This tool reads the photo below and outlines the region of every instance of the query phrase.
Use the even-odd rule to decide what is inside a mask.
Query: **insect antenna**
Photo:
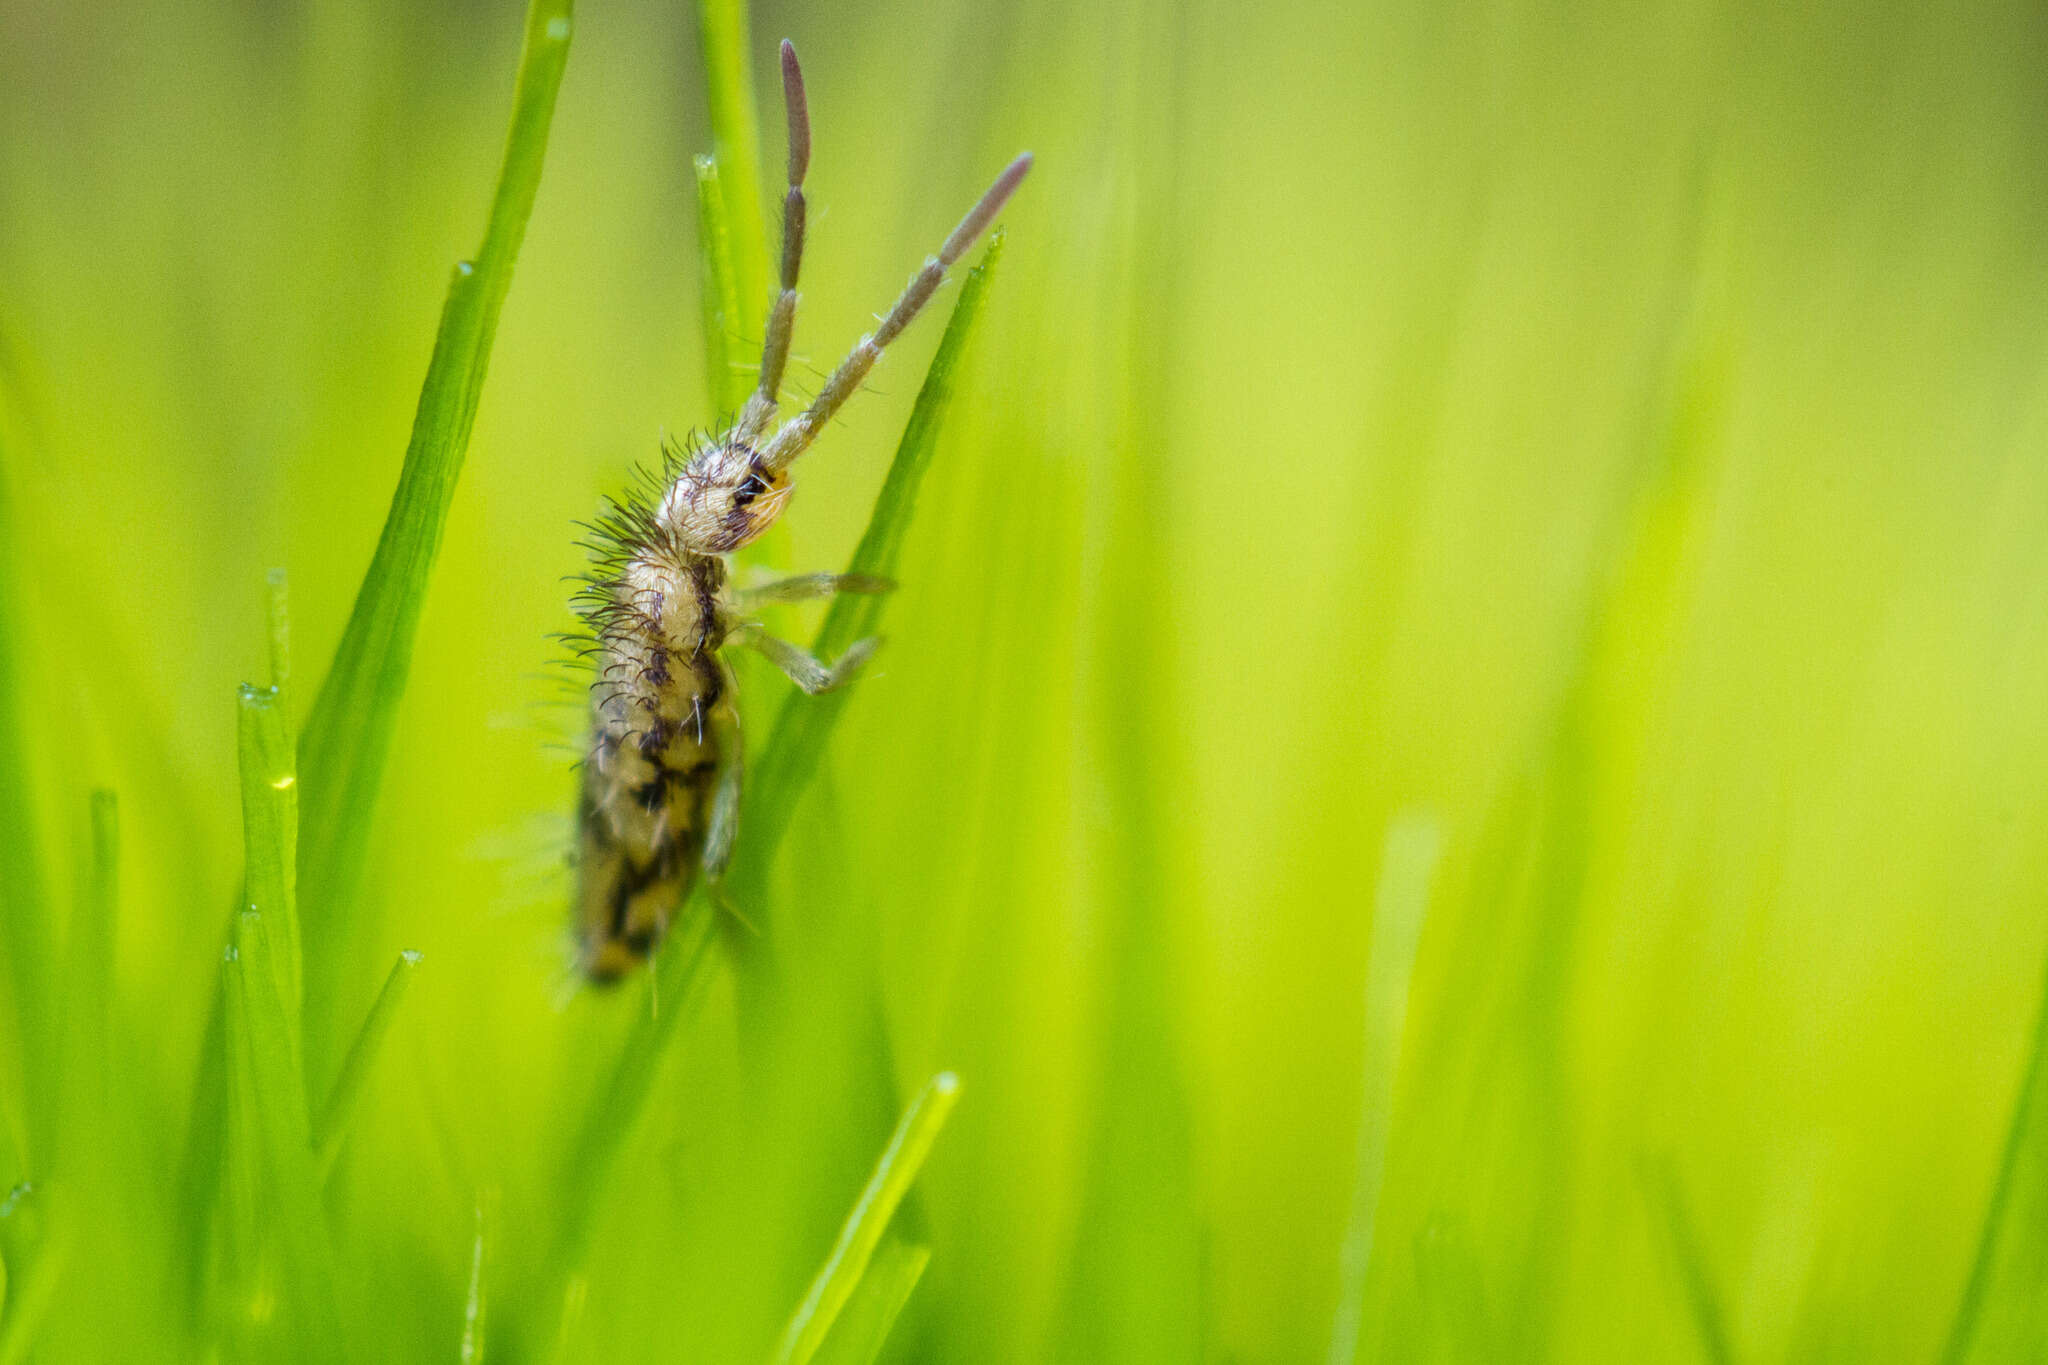
[[[773,470],[784,469],[797,458],[864,381],[887,345],[895,339],[930,300],[950,268],[988,228],[1019,186],[1032,165],[1032,155],[1026,152],[1011,162],[947,238],[937,254],[927,260],[874,331],[860,339],[826,381],[809,407],[783,425],[762,450],[763,461]]]
[[[805,240],[807,205],[803,188],[810,158],[811,140],[807,98],[801,70],[793,44],[785,38],[780,51],[788,133],[788,189],[784,200],[779,292],[770,310],[757,387],[745,406],[738,427],[743,438],[751,441],[759,436],[774,415],[791,343],[797,299],[796,291]]]

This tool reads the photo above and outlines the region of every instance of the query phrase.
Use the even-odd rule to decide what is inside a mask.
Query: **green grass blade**
[[[0,952],[4,952],[18,1050],[19,1090],[8,1097],[9,1127],[23,1126],[31,1158],[56,1114],[52,988],[55,960],[37,821],[33,804],[26,722],[28,711],[16,662],[27,657],[20,618],[22,541],[15,523],[12,445],[5,422],[0,420]],[[0,1179],[11,1180],[25,1171],[0,1171]]]
[[[66,949],[64,1086],[66,1093],[63,1140],[66,1170],[75,1171],[80,1154],[94,1145],[106,1117],[108,1032],[112,993],[112,970],[119,899],[118,884],[120,835],[118,801],[112,792],[96,790],[91,799],[92,862],[86,894],[72,918]]]
[[[710,412],[721,417],[737,412],[747,393],[749,377],[735,352],[741,329],[742,306],[720,168],[715,157],[699,155],[694,160],[698,199],[699,263],[699,299],[704,348],[707,397]]]
[[[328,1242],[308,1134],[302,1077],[292,1050],[288,1012],[276,989],[280,970],[265,913],[250,909],[238,917],[234,957],[227,963],[231,1082],[236,1090],[244,1178],[240,1185],[249,1205],[243,1228],[255,1267],[275,1262],[275,1277],[257,1268],[255,1285],[272,1285],[284,1305],[279,1326],[290,1333],[293,1358],[329,1360],[348,1359],[332,1249]],[[260,1289],[249,1304],[253,1318],[267,1317]]]
[[[816,1354],[866,1272],[888,1224],[926,1159],[958,1096],[958,1078],[949,1072],[935,1075],[906,1109],[870,1178],[848,1216],[838,1238],[804,1298],[791,1317],[772,1360],[778,1365],[806,1365]]]
[[[917,492],[932,460],[955,390],[958,374],[1002,249],[1002,235],[996,233],[980,261],[967,274],[862,537],[846,569],[851,573],[892,577],[914,511]],[[770,863],[804,788],[816,770],[839,715],[855,689],[842,689],[813,697],[794,692],[785,703],[761,755],[750,774],[738,857],[750,885]],[[834,658],[855,640],[875,632],[887,602],[886,595],[850,594],[834,598],[812,646],[819,658]]]
[[[283,1000],[289,1001],[302,1055],[305,1014],[305,968],[297,908],[297,856],[284,845],[297,845],[297,743],[291,729],[291,614],[284,570],[271,569],[267,605],[270,688],[243,688],[240,703],[239,761],[244,765],[244,828],[252,821],[266,830],[265,847],[279,847],[282,856],[266,862],[266,886],[244,886],[244,894],[258,905],[270,905],[285,924]],[[178,1212],[189,1246],[209,1246],[227,1142],[227,1061],[229,1050],[220,997],[216,997],[200,1057],[192,1127],[178,1176]],[[206,1297],[198,1278],[186,1286],[186,1302],[198,1308]],[[208,1260],[196,1254],[185,1262],[195,1277],[203,1277]],[[248,764],[259,770],[250,787]],[[229,918],[229,940],[236,922]]]
[[[486,1222],[484,1203],[480,1197],[476,1207],[476,1231],[473,1239],[468,1288],[465,1302],[464,1325],[459,1354],[460,1365],[483,1365],[486,1349],[487,1319],[485,1283],[484,1279]]]
[[[738,304],[728,316],[741,336],[760,337],[765,325],[770,277],[767,232],[760,191],[759,123],[754,95],[747,5],[741,0],[698,0],[698,25],[713,153],[720,172],[725,229]],[[738,404],[717,410],[735,411]]]
[[[359,881],[374,804],[407,676],[426,588],[475,418],[497,322],[540,179],[548,131],[569,48],[572,0],[531,0],[503,161],[483,242],[474,262],[458,264],[448,292],[401,473],[384,528],[337,652],[308,719],[300,755],[308,794],[300,879],[311,895],[308,921],[314,934],[316,974],[324,976]]]
[[[327,1098],[312,1128],[312,1138],[318,1172],[323,1181],[330,1176],[372,1070],[422,955],[407,950],[396,959],[371,1009],[348,1052]]]
[[[239,752],[245,844],[248,854],[245,889],[247,903],[263,912],[273,951],[274,989],[286,1013],[287,1034],[294,1058],[302,1058],[303,967],[297,909],[298,792],[295,763],[282,694],[276,689],[244,685],[239,692]]]
[[[1340,1300],[1328,1358],[1332,1365],[1349,1365],[1356,1357],[1391,1122],[1395,1082],[1399,1069],[1410,982],[1441,842],[1436,823],[1424,817],[1410,816],[1396,820],[1387,833],[1371,932],[1365,999],[1362,1105],[1352,1201],[1341,1258]]]
[[[877,1359],[903,1307],[925,1271],[931,1255],[927,1247],[890,1240],[877,1253],[816,1358],[819,1365],[870,1365]]]
[[[22,1238],[23,1243],[33,1242],[33,1250],[24,1256],[6,1289],[5,1303],[0,1305],[0,1365],[18,1365],[28,1358],[54,1298],[69,1258],[70,1238],[63,1227],[51,1227],[42,1238]],[[0,1218],[10,1216],[25,1194],[19,1189],[8,1197]],[[12,1250],[15,1240],[9,1237],[6,1241]]]
[[[0,1112],[0,1189],[13,1189],[20,1183],[23,1167],[19,1137],[9,1119],[14,1116]],[[0,1254],[5,1254],[8,1248],[4,1231],[0,1231]]]
[[[208,1245],[206,1263],[210,1276],[196,1274],[201,1326],[209,1331],[221,1325],[234,1337],[248,1330],[263,1278],[262,1222],[264,1209],[259,1158],[262,1146],[256,1119],[255,1086],[251,1071],[246,1004],[237,943],[238,913],[222,956],[221,1000],[221,1129],[209,1142],[220,1151],[218,1245]]]
[[[588,1299],[589,1285],[587,1277],[579,1272],[570,1275],[563,1289],[559,1318],[549,1357],[550,1365],[567,1365],[574,1359],[577,1336]]]
[[[562,1188],[575,1192],[567,1203],[554,1261],[575,1298],[595,1219],[610,1188],[618,1159],[644,1111],[663,1055],[682,1023],[691,1016],[713,971],[714,916],[700,895],[691,901],[651,971],[649,1008],[641,1011],[605,1085],[585,1115],[570,1148]]]
[[[1940,1359],[1942,1365],[1962,1365],[1967,1361],[2030,1358],[2048,1331],[2048,1305],[2041,1290],[2048,1281],[2048,1172],[2048,1101],[2044,1101],[2044,1059],[2048,1059],[2048,974],[2043,985],[2011,1119],[1971,1265]]]
[[[287,1304],[285,1326],[298,1332],[293,1351],[306,1358],[344,1358],[343,1326],[331,1249],[327,1243],[309,1131],[299,1005],[292,995],[299,980],[294,900],[297,806],[291,747],[279,690],[244,685],[239,694],[240,771],[244,820],[246,907],[236,917],[227,974],[229,1072],[233,1114],[230,1144],[238,1150],[230,1200],[235,1205],[243,1288],[250,1292],[250,1313],[260,1321],[270,1278],[264,1267],[276,1265],[276,1294]]]
[[[1645,1163],[1643,1175],[1648,1197],[1671,1246],[1704,1356],[1713,1365],[1734,1365],[1736,1358],[1721,1301],[1699,1234],[1683,1196],[1676,1170],[1666,1161]]]
[[[229,1103],[226,1071],[227,1047],[221,996],[215,996],[215,1008],[209,1016],[194,1093],[193,1118],[178,1181],[180,1221],[191,1247],[210,1246],[226,1147]],[[287,576],[281,567],[267,574],[267,640],[272,694],[258,702],[263,733],[252,740],[265,750],[254,760],[269,769],[272,793],[290,793],[289,801],[275,796],[253,816],[259,820],[290,821],[293,842],[297,837],[296,790],[296,739],[292,732],[290,680],[291,670]],[[294,904],[289,929],[289,998],[303,1033],[303,956],[295,907],[297,864],[295,855],[276,864],[275,875],[290,884]],[[204,1255],[186,1258],[193,1281],[187,1285],[187,1300],[197,1309],[203,1304]],[[272,886],[267,893],[276,899],[281,891]],[[251,794],[244,789],[245,806]],[[245,825],[252,813],[245,809]]]

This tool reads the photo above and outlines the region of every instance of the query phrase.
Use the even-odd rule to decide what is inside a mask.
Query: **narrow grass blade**
[[[235,1089],[244,1169],[243,1196],[250,1200],[254,1223],[244,1228],[256,1266],[276,1259],[275,1290],[285,1303],[283,1329],[291,1334],[295,1359],[346,1360],[343,1318],[309,1141],[302,1076],[292,1053],[288,1013],[275,988],[280,971],[265,914],[251,909],[238,917],[234,956],[228,963],[230,1074]],[[269,1284],[272,1278],[258,1271],[254,1283]],[[264,1315],[252,1302],[252,1318]]]
[[[2048,1171],[2048,1099],[2044,1099],[2044,1059],[2048,1059],[2048,973],[2044,981],[2010,1123],[1970,1269],[1940,1359],[1942,1365],[1963,1365],[1964,1361],[2031,1357],[2048,1331],[2048,1300],[2042,1289],[2048,1282]]]
[[[487,1324],[484,1276],[486,1221],[484,1201],[480,1196],[475,1211],[476,1229],[473,1241],[468,1288],[465,1305],[464,1326],[459,1355],[461,1365],[484,1365]]]
[[[701,895],[691,901],[653,966],[649,1009],[641,1013],[613,1068],[612,1074],[587,1112],[570,1150],[562,1185],[570,1192],[554,1259],[574,1296],[587,1253],[590,1234],[603,1200],[609,1194],[618,1160],[644,1111],[663,1055],[682,1023],[693,1013],[713,968],[714,916]]]
[[[760,337],[765,324],[770,279],[766,229],[760,193],[759,124],[753,86],[747,4],[742,0],[700,0],[697,7],[700,47],[714,158],[721,172],[720,185],[731,267],[738,303],[728,318],[744,337]],[[717,410],[736,411],[737,404]]]
[[[488,223],[476,260],[458,265],[448,292],[401,473],[384,528],[337,652],[308,720],[300,754],[307,787],[305,840],[300,859],[301,882],[314,897],[308,908],[317,965],[331,962],[360,878],[372,811],[388,754],[398,703],[405,688],[425,591],[473,425],[497,322],[540,179],[548,131],[569,48],[572,0],[530,0],[508,139]]]
[[[847,567],[850,573],[891,578],[914,511],[917,492],[932,459],[954,392],[958,373],[1002,249],[1002,235],[996,233],[978,265],[967,274],[862,537]],[[787,700],[750,778],[739,852],[749,883],[769,865],[804,788],[815,771],[851,688],[812,696],[794,694]],[[834,658],[855,640],[875,632],[887,601],[884,594],[848,594],[834,598],[812,647],[819,658]]]
[[[721,418],[737,412],[744,400],[749,382],[735,352],[741,326],[741,305],[729,221],[717,158],[701,155],[693,159],[698,197],[699,293],[709,411]]]
[[[1734,1365],[1736,1358],[1726,1320],[1706,1255],[1687,1207],[1675,1168],[1667,1161],[1645,1162],[1643,1176],[1647,1196],[1668,1238],[1683,1282],[1688,1306],[1699,1337],[1702,1352],[1711,1365]]]
[[[0,1309],[0,1365],[18,1365],[29,1357],[49,1310],[69,1258],[70,1239],[62,1228],[53,1228],[35,1244],[34,1250],[7,1285],[4,1309]]]
[[[399,955],[351,1047],[311,1131],[317,1170],[323,1182],[330,1176],[371,1071],[379,1055],[422,955],[408,950]]]
[[[262,1268],[276,1258],[276,1293],[286,1302],[284,1328],[297,1330],[293,1350],[302,1359],[345,1359],[336,1272],[326,1236],[309,1130],[299,1002],[292,995],[299,982],[294,896],[297,807],[291,748],[278,689],[244,686],[240,692],[240,761],[244,819],[246,908],[237,914],[227,970],[227,1069],[233,1094],[231,1146],[239,1149],[231,1201],[236,1204],[243,1288],[251,1290],[250,1316],[261,1320],[268,1279]]]
[[[0,420],[0,952],[4,952],[18,1050],[19,1090],[6,1100],[14,1121],[24,1128],[31,1159],[38,1139],[47,1139],[57,1111],[52,987],[56,963],[31,784],[23,679],[17,675],[17,661],[26,657],[20,617],[20,557],[24,552],[13,503],[14,447],[4,420]],[[7,1171],[0,1179],[23,1173]]]
[[[68,966],[65,976],[66,1055],[63,1082],[66,1093],[62,1160],[67,1171],[76,1171],[79,1153],[95,1144],[106,1110],[107,1046],[117,914],[120,833],[118,803],[113,792],[96,791],[91,800],[92,862],[86,896],[74,913],[66,947]]]
[[[560,1315],[549,1359],[552,1365],[567,1365],[574,1358],[577,1335],[588,1300],[588,1280],[581,1272],[571,1274],[563,1290]]]
[[[929,1248],[891,1240],[878,1251],[816,1358],[818,1365],[870,1365],[877,1359],[904,1306],[931,1260]]]
[[[194,1257],[193,1277],[198,1320],[206,1336],[223,1327],[233,1336],[247,1330],[263,1277],[262,1221],[264,1214],[260,1155],[262,1147],[256,1116],[255,1085],[251,1071],[246,1004],[235,931],[239,926],[239,911],[222,955],[220,1048],[222,1053],[219,1133],[212,1141],[221,1155],[217,1187],[219,1209],[202,1227],[217,1231],[218,1243],[206,1242],[206,1257]]]
[[[225,1029],[223,996],[217,995],[208,1020],[194,1092],[193,1117],[178,1181],[180,1221],[190,1246],[211,1248],[226,1146],[230,1110],[226,1069],[229,1050]],[[267,636],[272,695],[260,707],[266,734],[258,737],[257,766],[270,769],[270,783],[291,779],[272,793],[290,792],[289,810],[281,800],[256,813],[256,818],[289,821],[293,843],[297,838],[296,787],[297,742],[292,730],[288,582],[283,568],[273,568],[268,575]],[[303,1032],[303,963],[300,933],[294,904],[289,955],[298,984],[291,988],[295,1014]],[[188,1256],[187,1302],[204,1318],[203,1282],[209,1260],[207,1255]],[[279,859],[273,876],[290,883],[295,902],[297,870],[296,854]],[[245,807],[252,794],[244,784]],[[234,921],[231,915],[228,932],[232,941]]]
[[[1190,901],[1172,841],[1172,816],[1159,794],[1185,785],[1183,745],[1168,719],[1177,710],[1176,654],[1160,609],[1160,589],[1177,574],[1159,513],[1183,462],[1156,417],[1188,383],[1177,319],[1185,314],[1186,245],[1168,226],[1202,211],[1178,140],[1147,120],[1147,132],[1132,130],[1134,159],[1117,197],[1153,209],[1126,217],[1103,237],[1116,288],[1093,327],[1116,373],[1106,393],[1080,544],[1090,567],[1079,597],[1078,724],[1101,817],[1089,821],[1085,858],[1096,869],[1086,895],[1095,931],[1086,1029],[1081,1192],[1051,1325],[1053,1354],[1063,1359],[1188,1360],[1212,1357],[1215,1308],[1207,1204],[1197,1172],[1197,1127],[1184,1040],[1189,1032],[1188,962],[1177,941]],[[1156,9],[1134,16],[1129,80],[1143,88],[1162,117],[1178,122],[1189,95],[1189,29]]]
[[[1366,985],[1362,1099],[1352,1202],[1341,1257],[1340,1299],[1328,1357],[1331,1365],[1349,1365],[1356,1357],[1389,1133],[1412,973],[1441,842],[1435,821],[1408,815],[1395,821],[1386,837],[1372,926]]]
[[[806,1295],[792,1315],[773,1358],[777,1365],[803,1365],[814,1357],[866,1271],[893,1215],[920,1169],[958,1097],[958,1078],[948,1071],[933,1077],[904,1112],[870,1179],[849,1214],[839,1236]]]
[[[1467,1225],[1458,1216],[1439,1208],[1426,1216],[1411,1245],[1421,1335],[1410,1342],[1400,1342],[1381,1359],[1406,1359],[1401,1348],[1412,1346],[1411,1354],[1420,1355],[1441,1349],[1436,1358],[1458,1361],[1486,1361],[1507,1357],[1496,1323],[1498,1311],[1488,1291],[1480,1250]]]
[[[248,852],[245,887],[247,904],[262,911],[274,950],[275,992],[283,1007],[293,1058],[302,1058],[303,967],[297,906],[297,861],[299,810],[296,768],[282,693],[276,688],[245,685],[239,691],[238,734],[245,847]]]

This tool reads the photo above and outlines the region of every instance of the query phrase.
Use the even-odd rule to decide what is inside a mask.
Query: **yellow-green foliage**
[[[627,0],[512,4],[307,0],[292,5],[26,1],[0,11],[0,1364],[105,1359],[1183,1361],[2010,1361],[2048,1351],[2048,1124],[2037,1061],[2048,882],[2048,291],[2040,18],[2025,6],[1220,3],[738,5]],[[780,143],[772,54],[785,31],[804,50],[817,137],[795,383],[814,384],[1016,149],[1039,155],[956,353],[933,374],[957,280],[803,465],[779,566],[844,568],[902,451],[874,552],[896,554],[884,649],[854,690],[819,707],[759,668],[741,674],[762,845],[734,869],[744,923],[691,919],[650,974],[609,995],[569,990],[563,941],[579,686],[556,668],[580,521],[668,431],[715,423],[758,343]],[[290,571],[290,659],[263,577]]]

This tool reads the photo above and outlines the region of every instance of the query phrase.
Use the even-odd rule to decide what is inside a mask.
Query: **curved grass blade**
[[[922,1166],[958,1097],[958,1078],[948,1071],[934,1076],[906,1109],[868,1182],[850,1212],[838,1238],[805,1297],[792,1315],[772,1360],[778,1365],[806,1365],[817,1353],[866,1272],[888,1224]]]
[[[847,567],[849,573],[887,578],[893,575],[914,510],[917,491],[930,464],[954,394],[957,375],[1004,244],[1001,232],[994,233],[980,263],[968,271],[861,539]],[[750,772],[735,877],[752,886],[768,867],[803,791],[816,769],[851,690],[843,689],[812,696],[792,694],[785,703],[761,755]],[[847,594],[834,599],[812,645],[817,658],[835,658],[854,640],[875,633],[888,599],[881,594]],[[760,896],[742,897],[751,908],[760,904]]]
[[[370,816],[386,762],[398,704],[407,682],[415,635],[433,562],[471,434],[495,330],[540,179],[551,118],[568,53],[573,0],[532,0],[527,11],[522,56],[503,161],[483,242],[474,262],[459,263],[448,291],[402,470],[381,537],[339,647],[307,722],[300,753],[307,794],[299,880],[308,889],[316,1019],[328,1017],[326,996],[366,852]]]
[[[816,1358],[818,1365],[870,1365],[877,1359],[897,1319],[931,1259],[928,1247],[890,1240],[877,1253]]]
[[[411,950],[400,953],[347,1054],[328,1097],[311,1130],[317,1170],[323,1182],[331,1175],[343,1142],[372,1070],[422,956]]]

